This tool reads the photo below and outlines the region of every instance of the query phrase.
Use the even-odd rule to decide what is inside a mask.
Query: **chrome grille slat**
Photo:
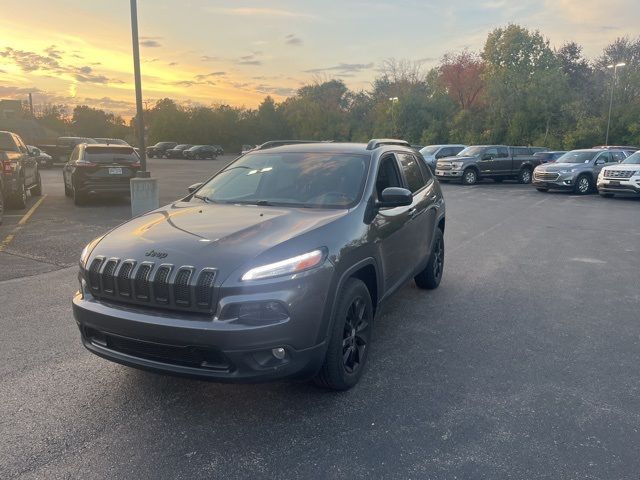
[[[535,179],[547,181],[554,181],[558,179],[559,177],[559,173],[549,172],[535,172],[534,175]]]
[[[605,178],[620,179],[626,179],[630,178],[634,175],[635,171],[636,170],[606,170],[605,168],[604,176]]]

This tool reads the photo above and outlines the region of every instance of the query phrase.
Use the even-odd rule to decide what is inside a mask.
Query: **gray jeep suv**
[[[256,381],[288,377],[315,378],[316,382],[331,389],[348,389],[359,380],[369,351],[375,314],[382,302],[412,277],[420,288],[435,289],[442,279],[444,259],[445,206],[440,186],[423,159],[403,141],[374,139],[368,144],[308,143],[252,151],[240,157],[203,184],[194,187],[187,197],[124,223],[86,246],[80,258],[80,289],[73,298],[73,310],[85,347],[99,356],[134,367],[224,381]]]

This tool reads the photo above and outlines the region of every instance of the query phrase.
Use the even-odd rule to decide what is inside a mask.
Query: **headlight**
[[[454,169],[458,170],[462,168],[463,164],[463,162],[451,162],[452,169]]]
[[[83,249],[80,256],[80,266],[83,267],[85,266],[88,259],[91,253],[97,244],[101,241],[104,236],[104,235],[93,240],[86,245]]]
[[[246,272],[242,277],[242,281],[262,279],[291,274],[304,271],[319,265],[325,260],[325,253],[323,249],[318,249],[311,252],[296,256],[288,259],[254,268]]]

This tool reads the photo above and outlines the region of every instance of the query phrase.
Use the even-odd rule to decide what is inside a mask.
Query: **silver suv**
[[[537,166],[533,173],[533,184],[538,191],[546,192],[550,189],[555,189],[571,191],[581,195],[588,194],[594,190],[598,176],[603,167],[613,165],[623,161],[628,156],[624,150],[604,149],[585,149],[583,150],[573,150],[565,154],[553,163],[548,163]]]

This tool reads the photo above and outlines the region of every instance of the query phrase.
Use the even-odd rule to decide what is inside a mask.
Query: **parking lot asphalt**
[[[385,304],[376,320],[375,337],[366,374],[356,388],[344,393],[328,393],[306,383],[225,385],[151,374],[107,362],[83,350],[69,304],[77,283],[75,265],[83,244],[129,217],[128,200],[104,200],[79,208],[63,195],[60,168],[43,171],[45,199],[22,226],[17,225],[25,212],[11,211],[0,231],[0,240],[15,235],[0,256],[0,478],[428,478],[432,479],[479,478],[637,478],[640,470],[640,329],[638,276],[640,263],[640,200],[536,192],[531,186],[514,184],[444,185],[447,213],[445,277],[438,291],[424,292],[410,282]],[[183,195],[187,186],[210,175],[226,163],[153,160],[150,164],[164,203]]]

